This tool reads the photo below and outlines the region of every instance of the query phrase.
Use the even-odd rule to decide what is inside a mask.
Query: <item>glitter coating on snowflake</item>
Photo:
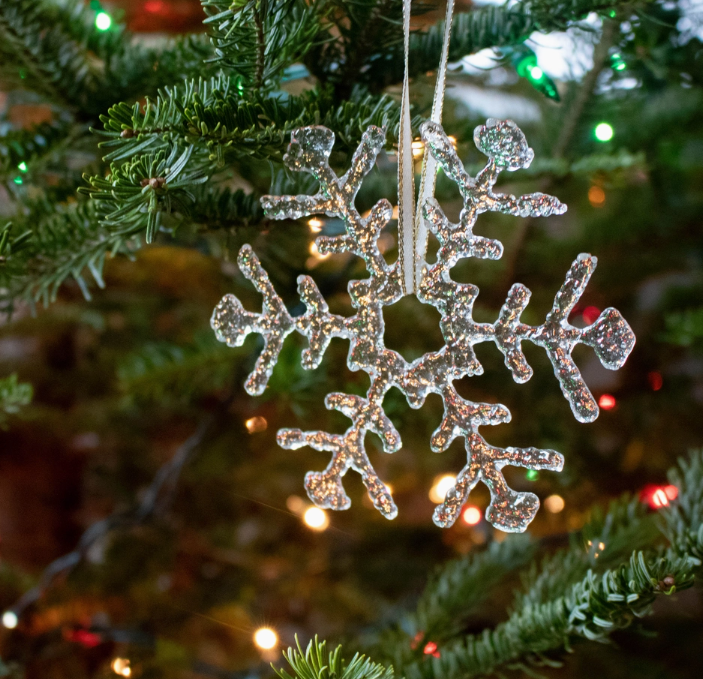
[[[345,235],[316,237],[319,253],[352,253],[363,259],[370,278],[350,281],[348,288],[355,314],[348,318],[332,314],[312,278],[300,275],[297,287],[307,310],[303,316],[291,317],[249,245],[240,249],[238,267],[264,297],[262,313],[247,312],[235,296],[227,294],[215,308],[211,323],[219,340],[239,347],[250,332],[263,336],[264,348],[245,386],[250,395],[263,393],[286,336],[296,331],[308,338],[309,346],[302,354],[302,365],[309,370],[318,367],[332,337],[349,339],[348,368],[365,371],[371,379],[366,397],[337,393],[328,394],[324,404],[345,414],[353,423],[343,434],[285,428],[278,433],[278,444],[287,450],[307,446],[333,454],[325,471],[307,473],[304,484],[310,499],[319,507],[336,510],[347,509],[351,504],[341,480],[351,467],[360,474],[374,505],[386,518],[393,519],[398,512],[388,487],[377,477],[363,444],[367,431],[380,437],[384,451],[391,454],[401,448],[401,436],[383,410],[384,395],[393,385],[403,392],[412,408],[421,408],[428,393],[439,393],[444,403],[444,418],[429,442],[433,452],[444,451],[456,437],[464,437],[468,461],[434,514],[434,522],[443,528],[453,525],[474,486],[481,480],[492,494],[485,518],[496,527],[507,532],[523,532],[540,507],[536,494],[509,489],[501,470],[507,465],[561,471],[564,458],[553,450],[491,446],[478,431],[481,426],[509,422],[511,413],[501,404],[472,403],[458,394],[453,382],[483,372],[472,346],[490,340],[498,346],[515,381],[523,383],[533,375],[520,346],[526,340],[545,348],[564,395],[578,421],[589,422],[598,416],[598,407],[570,354],[579,342],[591,346],[606,369],[620,368],[634,346],[635,336],[617,309],[607,308],[592,325],[582,329],[569,325],[568,318],[596,267],[596,258],[582,253],[573,263],[544,323],[535,327],[523,323],[520,316],[530,300],[530,291],[521,284],[513,285],[495,323],[478,323],[472,319],[472,308],[479,291],[474,285],[455,283],[449,272],[460,258],[500,259],[503,249],[500,242],[473,234],[478,215],[489,210],[523,217],[562,214],[567,208],[557,198],[537,192],[517,197],[492,192],[500,172],[528,167],[534,154],[514,122],[490,120],[475,129],[474,141],[489,162],[475,178],[468,175],[441,126],[428,120],[421,128],[422,139],[446,175],[458,185],[464,204],[458,223],[450,223],[435,199],[428,200],[422,208],[428,227],[440,242],[436,263],[425,265],[417,291],[418,300],[436,307],[441,315],[440,327],[446,345],[410,363],[384,344],[383,307],[397,302],[403,295],[400,263],[388,264],[378,248],[379,233],[392,217],[392,205],[383,198],[364,219],[353,205],[357,191],[386,142],[383,129],[368,127],[345,175],[339,178],[328,164],[335,133],[318,125],[295,130],[284,161],[289,169],[311,173],[321,185],[316,195],[262,197],[265,213],[273,219],[296,219],[321,213],[344,221]]]

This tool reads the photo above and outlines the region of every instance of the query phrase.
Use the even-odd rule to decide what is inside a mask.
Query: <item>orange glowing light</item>
[[[444,501],[447,493],[451,488],[453,488],[456,482],[456,477],[451,475],[443,475],[435,478],[433,485],[429,493],[430,500],[435,503],[440,503]]]
[[[609,394],[603,394],[599,399],[598,404],[601,409],[606,410],[612,410],[616,405],[616,398]]]
[[[256,630],[254,637],[254,643],[259,649],[266,650],[270,650],[276,647],[278,643],[278,636],[274,630],[270,628],[263,627]]]
[[[606,200],[606,195],[602,188],[594,185],[595,186],[591,186],[588,192],[588,197],[589,201],[593,207],[599,208],[603,206]]]
[[[267,428],[267,421],[264,417],[258,416],[250,418],[245,421],[245,426],[250,434],[259,433],[265,431]]]
[[[313,258],[320,261],[326,259],[330,256],[330,253],[320,253],[316,242],[312,242],[309,247],[309,251]]]
[[[115,674],[124,677],[130,677],[132,673],[129,660],[124,658],[115,658],[111,664],[111,668]]]
[[[465,508],[462,514],[462,518],[465,523],[471,526],[477,525],[481,521],[482,517],[482,513],[478,507],[471,505]]]
[[[552,513],[559,513],[564,510],[565,505],[565,501],[561,496],[557,494],[553,494],[545,499],[544,504],[547,510]]]
[[[321,532],[327,529],[329,525],[329,519],[325,511],[315,506],[311,506],[303,513],[303,521],[307,526],[313,530]]]

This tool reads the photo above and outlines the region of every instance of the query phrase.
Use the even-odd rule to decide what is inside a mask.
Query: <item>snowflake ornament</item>
[[[564,394],[579,422],[590,422],[598,416],[598,407],[570,354],[579,342],[592,347],[606,369],[621,368],[636,341],[632,330],[617,310],[607,308],[593,324],[580,330],[567,321],[596,267],[596,258],[582,253],[573,263],[544,323],[536,328],[520,321],[531,292],[521,284],[513,285],[495,323],[478,323],[472,319],[472,308],[479,291],[475,285],[455,283],[449,272],[460,258],[500,259],[503,249],[501,243],[472,233],[478,215],[489,210],[524,217],[565,213],[566,207],[555,197],[536,192],[518,197],[492,192],[500,172],[528,167],[534,154],[515,122],[490,120],[475,129],[474,141],[489,162],[475,178],[468,175],[441,126],[428,120],[421,128],[422,139],[446,175],[458,185],[464,204],[458,223],[450,223],[435,199],[428,199],[422,208],[426,223],[440,244],[436,263],[424,265],[416,294],[420,301],[438,308],[445,346],[410,363],[384,344],[383,307],[397,302],[403,295],[401,263],[387,264],[377,245],[380,232],[392,217],[392,205],[383,198],[364,219],[353,205],[357,191],[385,144],[385,130],[372,126],[366,130],[346,175],[337,177],[328,162],[336,136],[326,127],[312,126],[295,130],[284,161],[290,170],[309,172],[319,181],[319,193],[312,195],[262,197],[265,213],[273,219],[294,219],[322,213],[343,220],[346,235],[317,237],[316,244],[321,254],[350,252],[364,259],[369,278],[350,281],[348,288],[355,314],[348,318],[332,314],[312,278],[300,275],[297,287],[307,310],[302,316],[291,317],[249,244],[242,247],[238,259],[239,268],[263,296],[262,313],[247,312],[236,297],[228,293],[215,308],[211,323],[219,340],[240,347],[249,333],[259,333],[265,345],[244,387],[252,396],[263,393],[286,337],[295,330],[307,337],[310,346],[302,352],[302,365],[309,370],[318,367],[332,337],[349,339],[348,368],[365,371],[371,379],[366,397],[337,393],[327,394],[325,407],[343,412],[353,423],[343,434],[285,429],[278,431],[278,445],[289,450],[306,446],[331,453],[331,461],[323,472],[309,472],[304,481],[309,498],[319,507],[336,510],[348,509],[351,503],[341,481],[350,468],[359,473],[376,508],[389,520],[398,514],[389,488],[377,477],[363,444],[367,431],[380,437],[384,451],[391,454],[401,448],[401,436],[383,410],[384,395],[393,385],[403,392],[411,408],[420,408],[430,392],[442,396],[445,416],[429,442],[433,452],[445,451],[454,439],[463,436],[468,460],[433,516],[440,528],[453,525],[474,486],[481,480],[492,494],[485,518],[496,527],[507,532],[523,532],[539,510],[539,500],[534,493],[512,491],[501,472],[505,465],[561,471],[564,457],[551,449],[492,447],[479,432],[480,427],[510,421],[510,411],[502,404],[472,403],[458,394],[453,382],[483,372],[472,346],[490,340],[498,346],[515,381],[523,383],[533,375],[520,346],[525,339],[545,348]]]

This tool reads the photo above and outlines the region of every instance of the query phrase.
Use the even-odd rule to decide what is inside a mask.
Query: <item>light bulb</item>
[[[599,407],[604,410],[612,410],[616,405],[616,398],[609,394],[604,394],[599,398],[598,403]]]
[[[254,635],[254,642],[257,647],[263,650],[270,650],[276,647],[278,643],[278,637],[276,633],[273,629],[265,627],[257,629]]]
[[[329,519],[325,511],[315,506],[311,506],[303,513],[303,522],[310,528],[317,531],[324,531],[329,525]]]
[[[482,514],[480,509],[476,506],[470,505],[465,508],[462,514],[462,518],[465,523],[471,526],[476,525],[480,522],[482,518]]]
[[[614,131],[611,125],[605,122],[603,122],[598,124],[595,128],[594,133],[597,140],[603,142],[610,141],[613,137]]]
[[[99,30],[104,31],[108,30],[112,24],[112,19],[108,13],[101,11],[96,15],[95,20],[95,25]]]
[[[448,491],[453,488],[456,482],[456,477],[452,475],[444,475],[436,478],[430,491],[429,496],[432,502],[439,503],[443,502]]]
[[[258,416],[254,417],[250,418],[245,421],[245,426],[250,434],[258,433],[267,430],[267,421],[264,417]]]
[[[10,629],[15,629],[19,622],[17,614],[13,611],[9,610],[3,613],[2,618],[2,623],[5,628]]]
[[[545,507],[549,512],[554,513],[558,513],[562,511],[565,506],[565,501],[560,495],[554,494],[546,498],[544,502]]]

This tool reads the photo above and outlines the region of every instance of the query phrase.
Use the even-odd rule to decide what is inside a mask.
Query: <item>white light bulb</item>
[[[265,627],[257,629],[254,635],[254,642],[257,647],[263,650],[270,650],[276,647],[278,641],[278,637],[275,631]]]
[[[13,629],[17,627],[19,621],[16,613],[10,610],[3,612],[2,619],[2,623],[5,628],[9,629]]]
[[[323,531],[329,526],[329,520],[326,513],[321,509],[315,506],[307,508],[303,516],[303,521],[308,527],[318,531]]]

